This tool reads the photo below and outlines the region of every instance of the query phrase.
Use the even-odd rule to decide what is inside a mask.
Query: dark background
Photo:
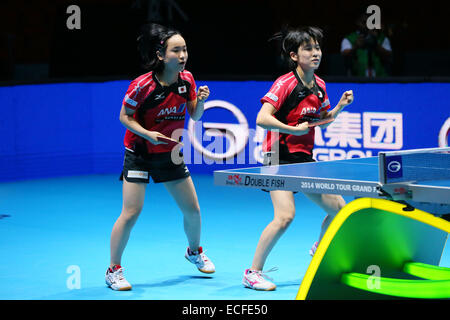
[[[135,41],[140,27],[144,22],[151,21],[174,27],[181,31],[188,44],[189,58],[187,69],[193,72],[196,79],[211,80],[272,80],[285,71],[279,62],[279,53],[275,45],[266,40],[285,25],[293,26],[310,25],[321,27],[325,33],[322,64],[317,73],[326,79],[338,79],[345,81],[345,72],[340,50],[340,44],[343,37],[355,29],[355,18],[371,4],[380,6],[383,29],[390,39],[393,50],[393,63],[391,77],[416,77],[423,80],[450,78],[450,40],[446,6],[444,1],[411,2],[405,1],[360,1],[274,0],[270,1],[242,0],[176,0],[172,1],[156,0],[95,0],[87,1],[43,0],[39,1],[3,0],[0,5],[0,83],[7,84],[21,82],[85,81],[91,79],[131,79],[144,72],[140,67]],[[70,4],[77,4],[81,10],[81,30],[67,30],[66,21],[70,15],[65,11]]]

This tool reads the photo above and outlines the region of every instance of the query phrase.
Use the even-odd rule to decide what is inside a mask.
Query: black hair
[[[290,52],[297,52],[299,47],[303,44],[308,43],[312,40],[316,41],[320,46],[322,43],[323,35],[323,31],[319,28],[315,27],[308,26],[304,27],[296,28],[293,29],[289,28],[285,28],[281,31],[272,36],[268,41],[281,41],[281,53],[284,60],[288,63],[291,70],[296,68],[296,63],[292,60],[290,56]]]
[[[177,34],[182,35],[179,31],[154,23],[150,23],[142,26],[140,34],[137,39],[137,47],[142,60],[142,67],[148,70],[152,70],[158,72],[162,72],[164,69],[164,63],[158,59],[156,52],[158,51],[162,54],[164,54],[167,47],[167,40],[173,36]]]

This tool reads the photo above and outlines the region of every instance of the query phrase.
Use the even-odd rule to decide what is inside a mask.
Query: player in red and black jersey
[[[299,29],[291,30],[285,34],[277,34],[274,38],[282,41],[282,50],[291,67],[292,71],[278,78],[269,91],[261,100],[262,106],[257,118],[257,124],[265,129],[269,130],[263,145],[266,165],[278,165],[314,161],[312,157],[312,151],[314,144],[314,127],[318,125],[323,128],[330,124],[345,107],[353,102],[353,94],[352,90],[344,92],[336,107],[331,110],[324,81],[314,74],[315,70],[319,67],[322,55],[320,45],[323,35],[320,29],[312,27],[307,27]],[[266,278],[262,270],[268,255],[278,240],[285,231],[295,216],[295,208],[294,193],[290,191],[269,191],[274,208],[274,219],[264,230],[258,243],[251,268],[244,271],[243,284],[247,287],[258,290],[274,290],[277,286]],[[342,196],[334,195],[305,194],[305,196],[321,207],[328,214],[323,222],[319,242],[336,213],[346,204]],[[313,255],[318,245],[317,241],[309,253]]]
[[[201,86],[196,93],[196,85],[192,74],[185,70],[188,55],[185,40],[179,32],[156,24],[143,26],[142,34],[138,37],[138,47],[146,67],[151,71],[133,80],[126,93],[120,113],[120,121],[127,128],[124,139],[125,151],[124,165],[121,177],[123,181],[123,205],[121,214],[115,223],[112,231],[110,245],[111,255],[110,266],[106,273],[105,279],[108,286],[115,290],[131,290],[131,285],[124,279],[121,264],[121,259],[131,231],[143,207],[146,187],[151,176],[155,183],[162,182],[180,208],[184,216],[184,228],[189,245],[185,253],[186,259],[195,264],[199,271],[212,274],[215,270],[214,264],[208,259],[200,245],[201,218],[197,195],[188,169],[182,161],[176,147],[179,142],[171,137],[184,127],[186,109],[193,120],[199,120],[204,110],[204,103],[210,94],[207,86]]]

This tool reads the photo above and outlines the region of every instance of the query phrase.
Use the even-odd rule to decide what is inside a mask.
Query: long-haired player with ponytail
[[[192,74],[185,69],[188,56],[186,42],[178,31],[156,24],[144,25],[138,40],[138,48],[145,66],[150,72],[144,74],[132,81],[125,95],[120,112],[120,122],[127,128],[124,139],[125,153],[123,169],[121,176],[123,183],[123,204],[121,213],[113,227],[110,243],[110,264],[105,277],[106,283],[112,290],[130,290],[132,285],[124,278],[121,259],[132,229],[143,207],[146,188],[150,178],[156,183],[162,183],[180,208],[184,218],[184,229],[188,242],[185,256],[188,261],[196,265],[199,271],[206,273],[215,273],[214,264],[208,259],[200,245],[201,221],[200,209],[194,185],[184,162],[173,159],[174,151],[179,142],[171,137],[175,130],[184,128],[186,109],[193,120],[199,120],[204,110],[204,103],[210,94],[207,86],[201,86],[196,93],[196,85]]]
[[[320,45],[323,35],[320,29],[313,27],[304,27],[277,34],[273,40],[280,40],[283,56],[288,61],[291,71],[277,79],[269,91],[261,100],[262,106],[257,116],[257,124],[269,132],[263,145],[265,153],[264,165],[279,165],[314,161],[312,157],[314,142],[314,127],[318,125],[323,128],[330,124],[345,107],[353,102],[353,94],[351,90],[344,92],[337,106],[331,110],[324,81],[315,75],[315,71],[320,65],[322,54]],[[264,230],[258,243],[251,267],[244,272],[243,285],[249,288],[259,290],[273,290],[277,287],[266,275],[262,269],[269,254],[276,243],[289,226],[295,215],[295,203],[293,191],[273,190],[270,194],[274,210],[274,218]],[[344,199],[338,195],[304,194],[307,198],[315,203],[327,213],[322,225],[319,241],[323,236],[334,216],[345,204]],[[315,253],[318,243],[316,241],[310,251],[311,256]]]

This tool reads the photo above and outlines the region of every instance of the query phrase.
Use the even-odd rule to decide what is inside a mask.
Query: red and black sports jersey
[[[196,85],[192,74],[185,70],[179,73],[177,82],[169,86],[162,86],[152,72],[144,74],[132,81],[126,93],[123,103],[127,108],[137,111],[132,115],[145,129],[162,133],[166,136],[171,137],[173,132],[177,129],[183,129],[184,125],[186,109],[186,102],[196,99]],[[127,149],[134,151],[137,145],[145,145],[148,153],[155,153],[170,152],[175,145],[174,143],[155,145],[146,140],[127,129],[125,135],[124,144]]]
[[[325,82],[314,74],[314,86],[310,89],[304,86],[295,70],[278,78],[274,83],[269,91],[261,100],[262,104],[266,102],[274,106],[277,110],[273,116],[283,123],[292,126],[305,121],[310,122],[319,118],[321,112],[329,109],[330,105],[326,90]],[[267,152],[272,151],[272,147],[279,139],[280,148],[287,148],[289,153],[300,152],[311,154],[314,144],[314,138],[315,132],[312,127],[306,135],[298,136],[280,133],[277,140],[276,135],[269,131],[263,144],[263,151]]]

